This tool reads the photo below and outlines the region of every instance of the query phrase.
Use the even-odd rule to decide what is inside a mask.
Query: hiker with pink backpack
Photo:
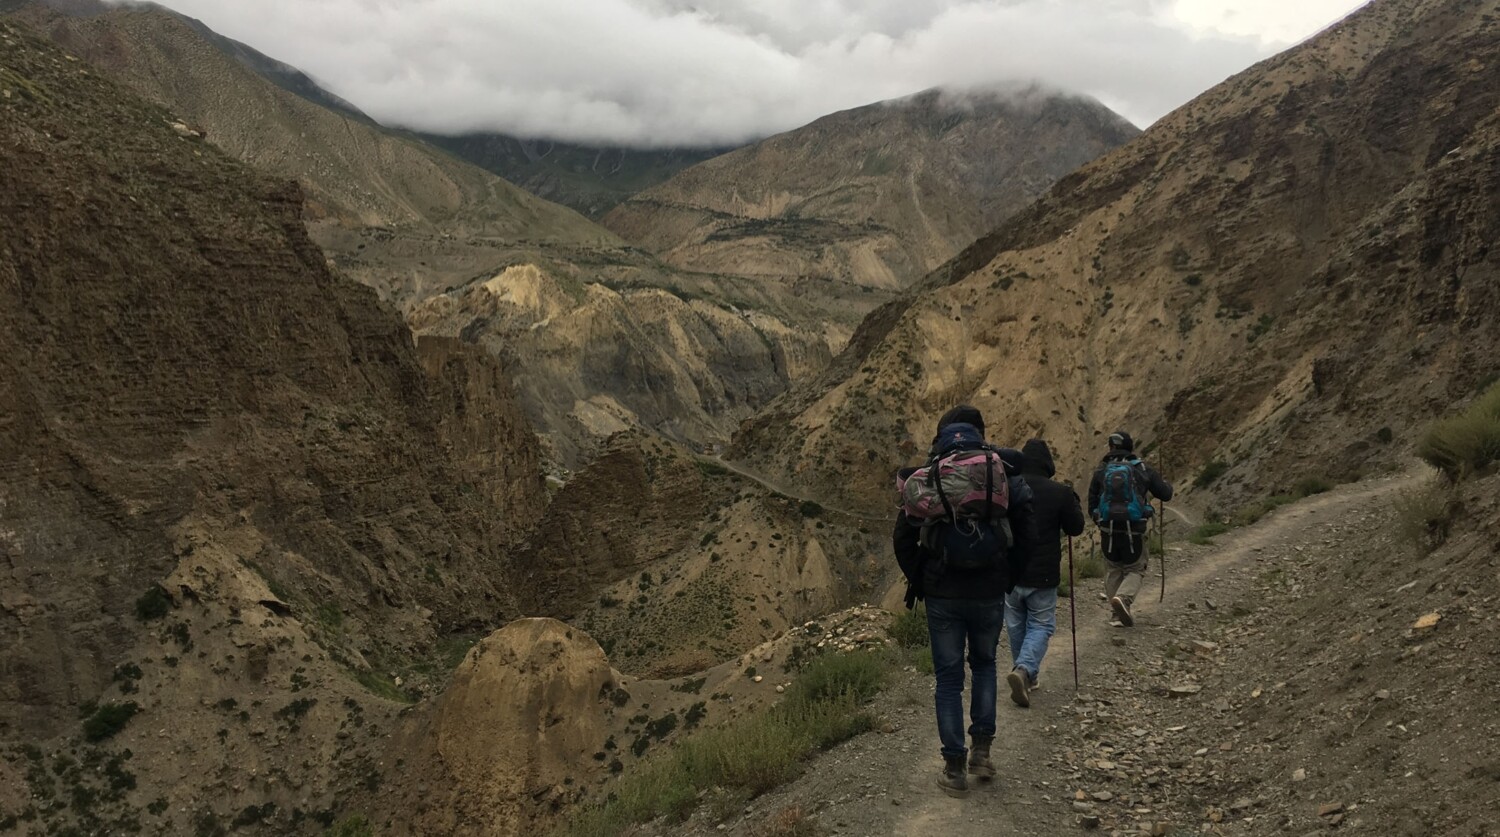
[[[989,781],[996,773],[989,753],[996,732],[997,648],[1005,613],[1005,595],[1011,590],[1035,534],[1031,490],[1019,475],[1021,457],[1018,451],[990,447],[985,441],[983,414],[969,405],[959,405],[941,417],[928,462],[923,467],[903,469],[897,476],[899,512],[893,535],[894,552],[908,583],[907,607],[925,599],[936,683],[935,708],[944,767],[937,784],[948,795],[962,798],[968,794],[967,774]],[[968,731],[973,747],[965,747],[963,699],[965,650],[972,679]]]

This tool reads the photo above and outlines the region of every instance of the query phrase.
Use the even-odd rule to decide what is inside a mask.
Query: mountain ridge
[[[1135,128],[1093,100],[1031,87],[959,94],[935,90],[839,112],[695,166],[621,204],[602,219],[605,226],[679,267],[756,276],[789,277],[811,274],[820,279],[891,291],[906,287],[1043,191],[1058,177],[1136,134]]]

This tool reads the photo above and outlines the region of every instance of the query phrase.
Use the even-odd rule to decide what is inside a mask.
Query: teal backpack
[[[1132,523],[1144,521],[1151,517],[1154,511],[1147,498],[1146,487],[1147,480],[1142,461],[1137,457],[1126,460],[1114,460],[1106,462],[1102,469],[1102,486],[1096,511],[1099,522],[1117,522]]]

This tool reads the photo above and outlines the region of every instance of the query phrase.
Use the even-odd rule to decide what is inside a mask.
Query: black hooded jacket
[[[1072,488],[1054,480],[1055,467],[1049,447],[1041,439],[1031,439],[1023,447],[1022,475],[1033,494],[1035,540],[1027,553],[1027,560],[1016,582],[1019,586],[1039,588],[1057,587],[1060,582],[1060,569],[1062,554],[1061,535],[1079,536],[1084,532],[1085,520],[1078,496]]]
[[[1145,477],[1146,487],[1150,497],[1158,498],[1164,501],[1171,501],[1173,494],[1173,487],[1168,483],[1153,469],[1140,460],[1134,453],[1128,450],[1111,450],[1104,457],[1094,474],[1090,484],[1088,502],[1089,515],[1098,522],[1096,512],[1103,489],[1103,478],[1105,466],[1112,462],[1124,461],[1128,462],[1133,460],[1138,463]],[[1132,530],[1138,533],[1147,531],[1149,525],[1148,521],[1137,521],[1132,524]]]

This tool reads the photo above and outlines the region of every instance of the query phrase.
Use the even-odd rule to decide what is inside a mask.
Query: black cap
[[[1133,440],[1129,433],[1122,430],[1118,430],[1111,434],[1108,440],[1111,449],[1123,450],[1129,452],[1133,451]]]

